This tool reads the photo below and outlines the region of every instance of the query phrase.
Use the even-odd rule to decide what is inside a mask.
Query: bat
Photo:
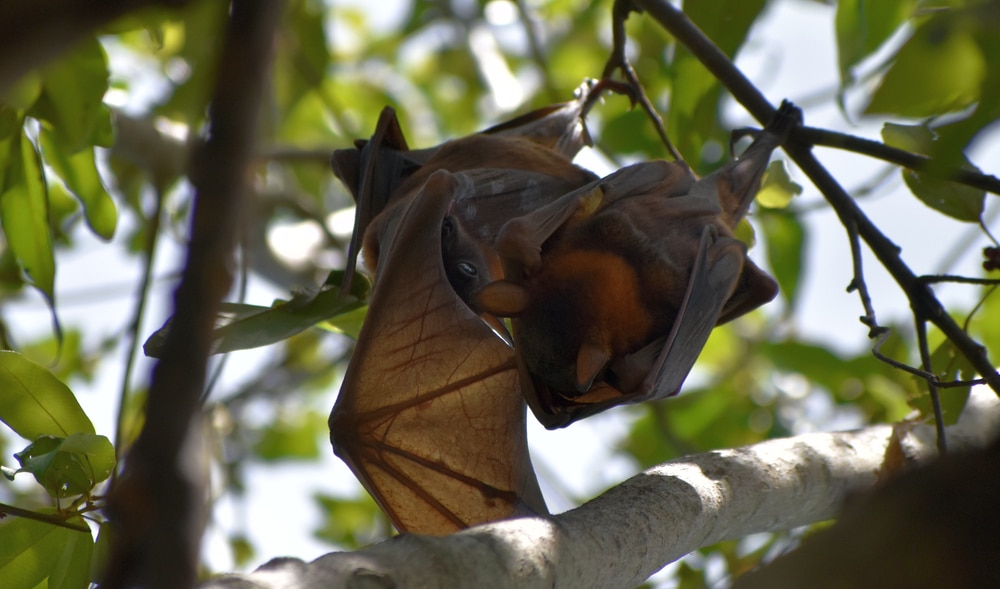
[[[360,244],[365,266],[374,276],[368,312],[329,422],[334,450],[349,466],[399,531],[443,535],[471,525],[528,513],[548,513],[527,453],[525,411],[513,349],[493,332],[504,329],[497,321],[485,322],[472,302],[473,295],[503,272],[499,256],[492,246],[503,224],[595,180],[597,176],[572,164],[570,159],[589,139],[581,120],[604,87],[599,83],[584,86],[575,100],[542,109],[479,133],[423,150],[409,150],[392,109],[384,110],[371,140],[356,142],[354,149],[336,151],[331,165],[358,201],[355,230],[348,252],[348,275],[353,274]]]
[[[548,428],[558,428],[616,405],[676,395],[715,325],[729,321],[773,299],[778,290],[775,281],[746,257],[746,248],[732,233],[756,194],[771,154],[801,121],[801,112],[787,101],[741,157],[699,181],[685,163],[647,162],[627,167],[565,195],[547,205],[508,222],[497,236],[496,249],[502,261],[504,278],[486,283],[471,294],[477,307],[495,315],[512,318],[514,347],[517,355],[523,393],[536,417]]]

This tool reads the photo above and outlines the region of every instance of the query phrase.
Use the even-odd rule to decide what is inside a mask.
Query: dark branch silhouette
[[[805,135],[794,135],[783,148],[830,203],[850,236],[858,235],[866,243],[907,296],[917,321],[929,321],[940,329],[981,375],[992,389],[1000,396],[1000,376],[982,346],[970,337],[946,311],[934,294],[902,260],[899,249],[864,213],[850,196],[815,157]],[[634,0],[635,6],[644,10],[699,59],[706,67],[759,122],[764,123],[773,117],[775,110],[771,103],[711,40],[681,11],[664,0]],[[855,276],[850,288],[858,290],[867,311],[861,321],[870,327],[870,337],[877,338],[885,328],[878,325],[871,307],[863,275],[858,273],[860,266],[855,264]],[[852,238],[852,246],[856,250],[856,241]]]
[[[116,534],[104,587],[148,587],[181,588],[195,583],[205,501],[198,479],[202,458],[197,454],[198,419],[213,326],[218,305],[232,285],[231,258],[254,150],[258,115],[271,56],[272,42],[283,4],[266,0],[233,0],[211,105],[208,139],[194,160],[192,178],[196,188],[190,243],[185,269],[175,296],[174,324],[166,340],[162,358],[155,367],[149,394],[144,428],[127,457],[123,473],[110,492],[108,512]]]

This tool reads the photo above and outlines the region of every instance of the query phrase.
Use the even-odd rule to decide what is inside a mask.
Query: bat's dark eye
[[[478,271],[475,266],[467,262],[462,261],[457,263],[459,270],[464,274],[470,277],[474,277],[478,275]]]

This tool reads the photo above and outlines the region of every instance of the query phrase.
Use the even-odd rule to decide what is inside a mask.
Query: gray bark
[[[296,559],[278,559],[249,574],[223,577],[202,585],[203,589],[337,588],[444,587],[519,588],[633,588],[667,564],[700,547],[754,533],[785,530],[835,517],[846,495],[872,486],[878,478],[890,440],[897,444],[907,465],[923,463],[936,455],[933,427],[922,423],[895,426],[875,426],[852,432],[807,434],[730,450],[715,451],[674,460],[640,473],[576,509],[548,518],[525,518],[482,525],[447,537],[401,535],[355,552],[330,553],[308,564]],[[1000,432],[1000,400],[984,389],[973,394],[959,423],[948,429],[951,452],[983,447]]]

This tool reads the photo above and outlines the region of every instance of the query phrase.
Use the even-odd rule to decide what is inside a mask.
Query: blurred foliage
[[[473,1],[400,0],[384,10],[353,2],[288,0],[279,35],[240,256],[251,283],[277,293],[271,300],[243,300],[235,293],[219,332],[219,352],[269,345],[270,355],[238,383],[215,389],[206,401],[217,473],[213,498],[245,499],[249,465],[315,464],[330,451],[324,417],[352,344],[338,333],[357,334],[367,294],[364,283],[345,300],[336,289],[346,238],[330,225],[328,215],[353,203],[328,169],[329,152],[371,134],[383,105],[395,106],[411,145],[421,147],[474,131],[518,112],[568,98],[584,77],[599,75],[610,50],[610,3],[585,0]],[[186,164],[204,129],[226,3],[204,0],[178,10],[149,10],[127,16],[15,84],[0,99],[0,304],[43,304],[58,318],[73,301],[72,289],[56,280],[64,264],[86,263],[71,255],[100,243],[140,270],[156,250],[185,245],[191,197]],[[617,448],[643,467],[694,452],[746,444],[805,431],[900,420],[915,406],[926,418],[929,404],[924,385],[870,355],[859,324],[858,346],[852,353],[796,335],[796,313],[809,274],[810,232],[795,173],[780,162],[771,166],[753,226],[765,252],[758,256],[781,284],[780,312],[759,312],[715,331],[685,392],[676,398],[627,409],[632,426]],[[825,8],[836,34],[841,107],[848,92],[864,97],[865,113],[905,120],[884,125],[885,143],[938,158],[942,166],[972,168],[963,152],[1000,113],[1000,3],[974,0],[843,0]],[[87,390],[103,366],[117,371],[132,339],[144,341],[151,333],[132,334],[131,299],[116,295],[121,311],[49,331],[26,330],[0,305],[0,344],[17,352],[0,352],[0,418],[11,428],[0,441],[5,466],[15,458],[42,483],[34,490],[0,485],[0,501],[33,507],[47,504],[46,494],[65,499],[43,513],[71,522],[102,518],[90,501],[115,461],[109,449],[69,389]],[[627,23],[630,58],[680,151],[699,173],[710,171],[726,158],[730,126],[720,115],[725,93],[705,68],[649,18],[633,15]],[[87,534],[28,519],[11,518],[0,526],[5,541],[0,573],[6,587],[86,586],[94,544]],[[614,163],[663,157],[665,152],[646,116],[611,97],[588,120],[599,150]],[[316,494],[315,502],[323,517],[309,533],[336,547],[355,548],[391,533],[388,524],[368,496]],[[763,0],[686,0],[683,9],[731,57],[741,52],[754,25],[783,3]],[[677,587],[700,587],[747,570],[785,544],[783,535],[770,535],[751,547],[735,541],[704,549],[672,568]],[[905,183],[922,203],[961,221],[981,222],[985,193],[903,170]],[[144,422],[145,374],[126,382],[120,402],[112,390],[100,390],[104,404],[123,407],[115,454],[120,456]],[[994,358],[1000,357],[1000,298],[985,286],[981,306],[953,310]],[[899,362],[917,363],[913,329],[896,327],[880,351]],[[971,370],[938,335],[933,363],[943,377],[972,377]],[[261,561],[245,527],[223,529],[237,566]],[[955,419],[968,395],[968,388],[943,391],[947,420]],[[319,237],[307,244],[281,243],[274,229],[291,226]],[[138,295],[161,302],[176,278],[172,272]]]

